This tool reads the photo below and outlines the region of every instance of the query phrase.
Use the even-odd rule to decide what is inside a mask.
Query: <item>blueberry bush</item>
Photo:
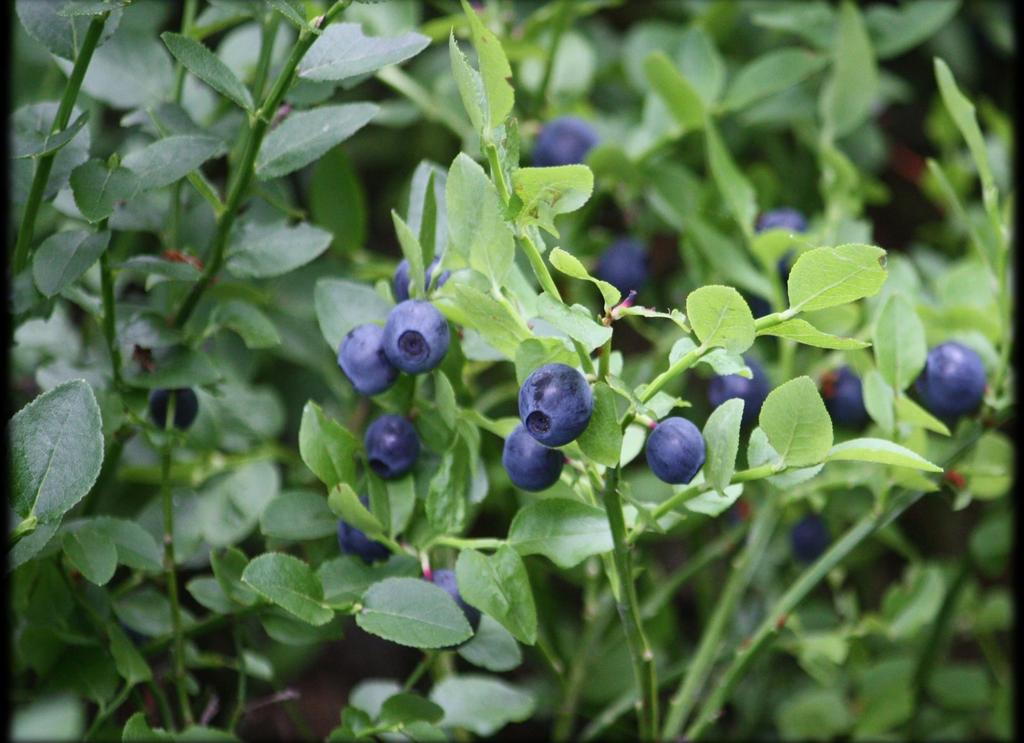
[[[945,0],[892,3],[435,0],[15,0],[10,131],[8,292],[10,376],[8,554],[11,735],[17,740],[445,739],[1012,738],[1010,569],[1014,417],[1011,124],[1005,68],[1014,56],[1009,3]]]

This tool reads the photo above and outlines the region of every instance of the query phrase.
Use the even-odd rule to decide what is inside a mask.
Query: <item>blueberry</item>
[[[802,213],[792,208],[784,207],[764,213],[757,221],[756,231],[760,232],[772,229],[784,229],[792,232],[803,233],[807,228],[807,222]]]
[[[148,405],[151,419],[159,428],[164,428],[166,420],[168,405],[171,393],[175,394],[175,405],[173,425],[177,428],[183,430],[191,426],[198,414],[198,400],[196,394],[191,388],[157,389],[150,393]]]
[[[828,547],[831,540],[827,526],[820,516],[812,513],[804,517],[791,527],[790,536],[791,547],[795,558],[804,563],[810,563],[817,559]]]
[[[708,400],[712,407],[717,407],[727,400],[734,398],[742,398],[745,404],[742,416],[742,423],[748,424],[756,420],[762,405],[770,390],[770,383],[762,367],[753,358],[743,357],[753,375],[751,379],[736,375],[722,375],[714,377],[709,383],[708,392]]]
[[[577,117],[565,116],[551,121],[543,126],[538,136],[533,149],[532,160],[533,165],[538,167],[557,166],[582,163],[588,151],[598,143],[598,134],[589,123]]]
[[[358,393],[365,395],[373,395],[383,392],[392,386],[398,377],[398,370],[389,361],[383,349],[384,329],[377,325],[369,323],[355,327],[347,334],[340,345],[337,358],[340,367]]]
[[[464,601],[459,592],[455,572],[449,569],[439,569],[432,572],[431,582],[443,589],[450,595],[462,611],[475,633],[478,629],[481,618],[481,612]]]
[[[986,386],[985,368],[977,353],[960,343],[946,342],[932,349],[928,354],[925,366],[915,383],[915,387],[925,407],[938,417],[948,421],[954,420],[960,416],[974,412],[981,404]]]
[[[412,424],[406,419],[398,415],[384,414],[377,418],[366,430],[364,441],[370,468],[379,476],[385,479],[394,479],[400,477],[409,471],[416,462],[420,448],[419,438]]]
[[[681,417],[670,417],[661,421],[650,434],[646,444],[646,457],[648,465],[656,476],[663,481],[672,484],[682,484],[689,483],[704,464],[706,455],[705,441],[699,429],[690,421]]]
[[[392,282],[393,291],[396,301],[401,302],[409,299],[410,264],[404,258],[398,265],[394,274]],[[424,287],[429,287],[434,272],[440,262],[440,256],[436,256],[426,269],[425,274]],[[436,287],[442,286],[450,276],[451,271],[444,271],[437,279]]]
[[[595,272],[596,277],[614,285],[624,295],[630,290],[638,290],[646,281],[648,277],[646,248],[642,242],[626,237],[617,240],[608,247],[598,261]]]
[[[836,424],[856,428],[863,426],[868,421],[868,415],[864,405],[861,380],[847,365],[839,369],[826,373],[822,379],[821,389],[826,409]]]
[[[383,544],[370,538],[361,530],[343,520],[339,520],[337,531],[338,542],[341,552],[345,554],[359,556],[366,564],[387,560],[390,555],[390,550]],[[361,495],[359,499],[363,506],[368,508],[368,498]]]
[[[446,353],[451,339],[447,320],[431,303],[420,300],[406,300],[395,306],[389,313],[384,330],[384,351],[389,361],[397,368],[411,374],[417,374],[432,370],[440,364]]]
[[[575,369],[565,364],[553,363],[538,368],[528,376],[519,391],[518,404],[520,418],[529,434],[540,443],[550,447],[561,446],[575,439],[586,429],[593,411],[593,400],[592,393],[583,375]]]
[[[564,457],[560,451],[545,447],[530,436],[523,425],[518,425],[505,441],[502,456],[502,463],[510,478],[517,487],[534,492],[544,490],[557,482],[563,467]]]

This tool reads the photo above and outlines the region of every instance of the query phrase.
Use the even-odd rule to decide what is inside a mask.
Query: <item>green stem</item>
[[[239,207],[253,176],[255,160],[270,121],[277,110],[294,77],[297,66],[317,37],[309,27],[300,30],[299,38],[264,101],[251,118],[251,125],[247,132],[238,166],[232,174],[224,209],[218,220],[210,257],[199,280],[194,284],[172,321],[175,328],[181,328],[188,319],[203,294],[212,282],[223,265],[228,237]],[[321,19],[319,29],[327,25],[353,0],[337,0]]]
[[[121,690],[110,703],[103,706],[84,735],[82,740],[90,740],[96,733],[104,722],[120,708],[127,699],[133,687],[132,684],[126,683]]]
[[[269,76],[270,65],[274,43],[280,18],[279,14],[271,10],[267,13],[261,26],[261,44],[251,90],[254,100],[260,100],[263,94],[263,89]]]
[[[433,546],[438,545],[447,546],[462,549],[497,549],[505,544],[507,540],[494,538],[461,538],[446,536],[439,536],[432,539],[423,549],[426,550]]]
[[[570,0],[561,0],[554,22],[554,28],[545,63],[544,73],[533,102],[533,111],[539,113],[543,107],[552,76],[556,54],[562,37],[569,23],[571,4]]]
[[[613,539],[613,557],[619,589],[616,603],[632,660],[641,699],[638,720],[639,735],[642,740],[655,739],[658,727],[658,710],[657,677],[653,653],[644,633],[628,547],[621,495],[618,488],[619,467],[607,470],[603,499]]]
[[[191,725],[194,720],[188,699],[185,680],[184,643],[175,563],[173,495],[170,485],[170,471],[172,452],[173,435],[172,431],[176,404],[176,395],[169,395],[165,418],[165,440],[162,447],[162,477],[161,493],[163,505],[164,535],[164,567],[171,612],[172,628],[174,643],[174,674],[177,693],[183,719],[186,725]]]
[[[459,114],[446,106],[430,91],[425,88],[415,79],[396,65],[388,65],[376,72],[376,76],[379,80],[404,96],[419,107],[425,118],[443,124],[462,140],[466,141],[472,136],[473,131]]]
[[[109,248],[100,255],[101,287],[103,314],[103,326],[104,336],[111,360],[113,384],[116,390],[120,391],[123,385],[121,373],[122,358],[116,337],[116,319],[113,275],[110,264]],[[105,229],[108,221],[104,218],[99,227],[101,231]]]
[[[694,706],[720,650],[724,633],[734,616],[737,603],[748,585],[754,570],[761,559],[779,518],[777,503],[770,499],[757,513],[747,544],[734,565],[709,621],[702,635],[695,655],[682,682],[671,700],[662,735],[666,740],[677,737]]]
[[[566,685],[552,731],[552,738],[556,741],[566,741],[570,739],[577,708],[586,676],[586,670],[595,646],[602,636],[612,617],[613,604],[610,595],[606,594],[605,599],[596,610],[590,607],[584,611],[583,621],[584,627],[582,636],[574,653],[567,677]]]
[[[436,653],[431,651],[424,654],[424,656],[403,684],[402,690],[406,692],[410,691],[427,670],[430,668]]]
[[[22,520],[12,531],[9,537],[9,544],[13,547],[21,539],[35,531],[38,525],[38,518],[33,514]]]
[[[228,723],[228,729],[233,732],[235,731],[244,711],[247,693],[247,674],[244,657],[244,650],[242,642],[240,625],[237,621],[233,623],[232,634],[235,651],[238,661],[238,672],[236,698],[236,704]]]
[[[171,248],[179,249],[179,242],[181,215],[181,181],[177,180],[173,185],[171,191],[171,207],[168,230],[168,243]],[[185,0],[180,33],[187,37],[195,18],[197,9],[197,0]],[[186,68],[180,60],[176,62],[174,85],[172,92],[172,99],[174,103],[180,103],[182,96],[186,72]]]
[[[264,607],[258,603],[239,610],[231,614],[219,614],[210,616],[183,629],[182,633],[183,637],[193,637],[206,634],[220,628],[230,622],[245,616],[255,613]],[[166,648],[174,642],[175,638],[174,633],[153,640],[141,649],[144,655],[150,656]]]
[[[19,229],[14,252],[12,278],[22,272],[28,266],[35,224],[56,153],[52,152],[38,158],[37,164]],[[64,130],[67,126],[85,74],[102,33],[109,11],[92,17],[60,102],[49,134],[56,134]]]

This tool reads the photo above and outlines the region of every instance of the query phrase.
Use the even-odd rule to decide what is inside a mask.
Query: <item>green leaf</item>
[[[316,160],[335,146],[347,139],[368,123],[380,109],[375,103],[349,103],[336,105],[326,105],[310,110],[294,112],[266,136],[257,157],[255,172],[258,179],[266,180],[288,174]]]
[[[174,72],[172,60],[165,48],[143,24],[126,24],[94,53],[82,83],[82,90],[95,100],[104,102],[117,109],[134,109],[157,105],[166,100],[174,82]],[[66,75],[71,75],[72,63],[60,60],[56,63]]]
[[[612,328],[595,321],[586,307],[578,304],[568,306],[544,292],[537,298],[537,314],[544,320],[573,339],[580,342],[589,352],[601,346],[612,337]]]
[[[456,268],[468,265],[488,278],[494,287],[502,286],[514,260],[514,239],[511,229],[504,219],[502,206],[496,189],[481,166],[461,152],[454,160],[449,170],[445,188],[445,198],[448,214],[450,249],[445,258],[445,266]]]
[[[643,61],[643,71],[648,81],[684,132],[699,129],[705,124],[705,110],[704,103],[700,95],[687,79],[683,76],[665,53],[661,51],[653,51]]]
[[[308,401],[303,409],[299,432],[299,451],[302,459],[310,469],[329,489],[340,483],[354,483],[356,479],[356,457],[361,445],[354,435],[338,422],[328,417],[314,401]]]
[[[537,637],[537,617],[533,595],[524,563],[518,553],[507,545],[502,545],[493,555],[488,556],[470,549],[465,549],[460,552],[456,565],[456,573],[459,590],[464,600],[485,612],[496,620],[520,641],[528,645],[534,645]]]
[[[891,435],[895,427],[894,410],[894,393],[892,389],[876,369],[871,369],[864,375],[862,388],[865,407],[870,417],[886,433]]]
[[[429,698],[444,709],[443,725],[448,728],[464,728],[482,737],[489,737],[510,722],[523,722],[533,714],[535,703],[531,695],[496,678],[472,674],[446,677],[432,688]]]
[[[139,187],[138,177],[128,169],[121,167],[110,169],[99,160],[90,160],[72,170],[70,177],[70,183],[75,203],[81,214],[91,223],[98,222],[110,216],[118,203],[127,201],[133,197]]]
[[[888,298],[878,316],[873,331],[873,350],[878,371],[886,382],[898,392],[905,390],[918,376],[925,364],[927,357],[927,345],[924,327],[911,302],[901,293],[893,293]]]
[[[976,119],[974,105],[960,90],[950,70],[943,60],[935,57],[934,62],[935,73],[943,103],[967,144],[981,180],[984,200],[987,207],[994,199],[996,189],[985,140]]]
[[[220,139],[208,136],[188,135],[171,135],[150,144],[125,156],[122,163],[137,176],[139,191],[164,187],[173,183],[184,177],[210,159],[225,154],[226,148]]]
[[[441,720],[444,714],[443,708],[418,695],[406,692],[402,692],[389,697],[381,707],[378,720],[381,725],[403,727],[415,722],[424,722],[435,723]]]
[[[223,551],[211,550],[210,555],[210,563],[215,578],[220,585],[224,593],[233,601],[244,606],[251,606],[257,599],[256,594],[240,580],[248,561],[244,553],[232,546]]]
[[[564,274],[571,277],[591,282],[598,288],[602,295],[606,310],[617,304],[621,301],[621,294],[618,289],[609,283],[591,276],[582,263],[574,256],[557,246],[547,255],[552,266]]]
[[[73,139],[89,120],[89,112],[85,111],[79,114],[67,127],[56,133],[41,133],[41,137],[24,138],[17,136],[12,137],[12,151],[11,155],[12,159],[36,158],[58,152]]]
[[[35,285],[44,296],[52,297],[74,282],[89,269],[107,248],[110,238],[110,231],[94,232],[79,230],[57,232],[41,243],[34,253],[32,271]]]
[[[358,496],[349,484],[342,482],[331,488],[328,498],[328,505],[331,511],[338,517],[362,531],[372,538],[376,538],[385,534],[386,530],[383,524],[367,507],[363,505]]]
[[[441,648],[456,645],[472,637],[472,630],[462,611],[445,591],[432,583],[422,579],[395,577],[385,579],[371,586],[362,597],[363,607],[356,616],[356,622],[365,631],[401,645],[420,648]]]
[[[340,608],[346,608],[358,602],[364,593],[371,585],[389,577],[414,577],[420,575],[420,564],[410,554],[392,555],[386,562],[380,562],[367,565],[361,558],[351,555],[344,555],[323,562],[317,570],[317,574],[324,588],[325,604]]]
[[[321,278],[316,283],[314,293],[314,302],[318,321],[322,334],[335,354],[338,350],[341,343],[347,333],[358,325],[369,322],[383,324],[393,304],[366,285],[346,280]]]
[[[481,76],[469,63],[465,55],[459,47],[454,37],[454,29],[449,35],[449,53],[452,72],[464,106],[474,130],[480,132],[490,127],[489,118],[485,119],[485,111],[487,103]]]
[[[118,562],[136,570],[154,573],[163,571],[163,555],[153,536],[135,521],[126,519],[103,516],[94,518],[91,522],[104,538],[116,548]]]
[[[826,130],[830,131],[835,139],[853,131],[868,118],[879,87],[879,77],[874,52],[860,12],[854,3],[846,0],[839,9],[838,34],[833,53],[833,71],[822,90],[820,104]]]
[[[887,440],[874,438],[858,438],[835,445],[828,452],[827,461],[856,461],[873,462],[921,470],[931,472],[942,472],[942,468],[935,465],[911,450]]]
[[[152,672],[144,657],[128,638],[126,634],[117,623],[112,622],[107,624],[106,630],[110,641],[111,654],[118,672],[128,684],[132,685],[152,679]]]
[[[619,462],[622,446],[622,431],[618,421],[616,405],[616,395],[605,382],[596,382],[593,388],[594,406],[591,418],[586,428],[577,440],[582,451],[591,460],[610,467],[616,466]]]
[[[211,323],[235,331],[241,337],[247,348],[255,350],[275,347],[281,343],[281,339],[272,320],[258,308],[252,304],[241,300],[231,300],[217,304],[211,318]]]
[[[10,458],[12,473],[11,507],[22,519],[34,516],[42,523],[58,520],[88,493],[99,474],[104,452],[100,410],[91,387],[82,379],[64,383],[44,393],[20,410],[9,423]]]
[[[514,91],[510,82],[512,78],[512,71],[500,41],[496,35],[485,27],[476,11],[470,7],[466,0],[462,0],[462,6],[468,21],[478,59],[480,75],[486,99],[486,108],[491,127],[502,123],[511,111],[514,103]]]
[[[300,31],[306,27],[305,9],[299,0],[268,0],[269,5],[291,23]]]
[[[886,251],[878,247],[864,244],[845,244],[832,247],[821,247],[810,250],[800,255],[792,267],[788,280],[788,294],[791,309],[797,311],[810,311],[841,305],[876,294],[886,279],[885,259]]]
[[[686,313],[695,334],[705,347],[720,346],[733,353],[743,353],[753,344],[756,332],[753,317],[749,307],[738,291],[731,287],[716,285],[702,286],[688,295],[686,301]]]
[[[168,31],[161,34],[161,38],[173,56],[197,77],[205,82],[217,91],[247,111],[253,111],[254,107],[252,96],[248,90],[225,63],[200,42],[188,37]]]
[[[779,731],[784,739],[791,740],[822,739],[833,739],[849,731],[853,723],[853,718],[843,695],[839,690],[813,687],[787,696],[781,703],[775,716]]]
[[[942,603],[945,592],[945,579],[939,565],[913,565],[905,572],[903,583],[891,585],[882,602],[882,614],[887,622],[886,633],[890,639],[896,641],[910,639],[934,621]]]
[[[763,297],[770,297],[773,293],[773,285],[767,277],[767,270],[776,271],[774,259],[765,269],[759,269],[749,258],[741,244],[715,229],[695,214],[687,218],[685,241],[697,249],[721,278],[731,284]],[[763,233],[754,238],[756,246]]]
[[[469,328],[477,332],[485,343],[506,358],[512,359],[522,341],[530,337],[530,333],[518,315],[512,313],[507,306],[497,301],[489,294],[473,286],[454,280],[449,280],[442,289],[436,305],[449,320],[465,328]]]
[[[1016,454],[1014,446],[1008,437],[998,431],[988,431],[983,434],[966,460],[958,469],[967,479],[968,486],[973,496],[980,499],[992,499],[1001,497],[1007,493],[1012,485],[1015,472]]]
[[[266,553],[255,558],[248,564],[242,575],[242,581],[266,599],[304,622],[316,626],[324,625],[333,618],[334,613],[323,605],[323,591],[320,582],[308,565],[295,557],[281,553]]]
[[[278,493],[280,482],[278,470],[267,460],[247,463],[227,474],[211,479],[199,493],[197,518],[199,531],[204,539],[213,547],[227,547],[245,539],[256,527],[263,509]]]
[[[425,262],[422,248],[416,235],[401,218],[393,208],[391,214],[394,227],[403,254],[409,265],[409,296],[413,298],[421,298],[424,294]]]
[[[319,257],[330,245],[332,238],[331,233],[304,222],[291,226],[282,223],[270,224],[248,221],[233,230],[229,239],[226,265],[229,272],[240,278],[264,278],[282,275],[302,266]]]
[[[991,709],[992,701],[992,690],[989,674],[981,664],[960,662],[935,669],[927,681],[929,694],[938,704],[949,710],[981,713]]]
[[[559,338],[528,338],[519,345],[515,353],[515,365],[517,382],[521,386],[529,374],[540,366],[550,363],[563,363],[572,367],[578,362],[578,357],[573,351],[566,347],[566,342]]]
[[[263,534],[270,538],[294,541],[312,540],[333,535],[337,528],[337,520],[328,506],[326,498],[322,495],[311,491],[292,490],[283,492],[268,504],[260,516],[260,527]]]
[[[853,350],[869,347],[871,344],[852,338],[839,337],[822,331],[805,320],[796,318],[759,330],[757,336],[766,335],[787,338],[803,344],[820,348],[839,350]]]
[[[91,19],[87,17],[74,17],[66,14],[69,4],[66,0],[17,0],[14,9],[24,29],[31,38],[44,46],[48,51],[65,60],[74,60],[77,56]],[[110,5],[113,12],[105,24],[101,42],[113,33],[117,26],[122,11]]]
[[[744,405],[743,398],[733,398],[716,407],[708,417],[702,432],[706,447],[706,460],[703,470],[706,481],[720,493],[724,493],[735,471],[735,465],[739,444],[740,427]]]
[[[500,672],[512,670],[522,664],[522,653],[516,640],[506,629],[488,614],[483,614],[478,628],[472,639],[457,648],[458,654],[474,665],[489,671]]]
[[[792,87],[824,68],[828,61],[826,57],[802,48],[793,47],[771,51],[750,61],[738,71],[729,86],[719,108],[724,111],[739,111],[762,99]]]
[[[313,167],[308,194],[310,211],[312,221],[332,232],[334,248],[347,253],[359,248],[365,244],[367,228],[367,215],[366,198],[361,181],[343,147],[339,145],[320,158]]]
[[[603,510],[577,501],[563,498],[550,498],[532,502],[520,509],[510,525],[508,543],[521,555],[542,554],[561,568],[572,568],[589,556],[610,551],[613,546],[611,533],[607,518]]]
[[[62,545],[64,552],[73,566],[88,580],[96,585],[103,586],[112,578],[117,566],[117,552],[115,547],[94,524],[87,523],[80,528],[64,534]]]
[[[787,382],[771,391],[763,403],[759,417],[759,426],[767,436],[769,442],[789,467],[802,467],[821,463],[829,453],[833,440],[832,423],[815,384],[808,376],[802,376]]]
[[[384,66],[400,63],[418,54],[430,44],[430,38],[411,31],[391,38],[366,36],[360,23],[335,23],[323,30],[319,37],[305,54],[298,66],[298,78],[316,81],[339,81],[366,75]]]
[[[705,124],[705,132],[708,166],[717,187],[737,223],[748,239],[752,236],[754,219],[757,212],[756,194],[751,184],[739,169],[718,133],[717,129],[709,117]]]
[[[512,174],[512,191],[523,204],[516,216],[516,222],[522,226],[537,225],[555,236],[559,234],[554,224],[555,217],[578,210],[588,201],[593,191],[593,173],[587,166],[579,164],[549,167],[528,167],[515,169]]]
[[[425,507],[428,522],[433,529],[440,533],[457,533],[464,525],[466,513],[466,467],[467,463],[463,448],[456,442],[444,452],[439,466],[430,481]]]
[[[880,59],[887,59],[901,54],[926,40],[947,25],[961,5],[960,0],[914,0],[897,7],[879,5],[869,7],[865,12],[865,21],[872,38],[876,55]]]
[[[720,515],[733,505],[743,493],[744,487],[743,483],[738,483],[720,490],[710,490],[694,498],[685,501],[684,505],[687,510],[713,517]]]
[[[413,234],[418,236],[419,241],[423,248],[423,260],[427,265],[435,256],[443,254],[447,244],[448,235],[446,199],[447,171],[432,161],[423,160],[416,167],[410,184],[409,203],[406,220]]]
[[[125,381],[131,385],[147,389],[166,388],[179,388],[205,385],[219,380],[221,376],[208,355],[200,351],[182,347],[160,361],[156,369],[150,372],[143,370],[126,376]]]

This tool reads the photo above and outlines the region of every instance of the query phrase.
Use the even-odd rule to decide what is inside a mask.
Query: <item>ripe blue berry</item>
[[[648,278],[646,247],[640,241],[627,237],[616,240],[608,247],[598,261],[595,272],[597,277],[611,284],[624,294],[631,290],[639,290]]]
[[[791,527],[790,536],[791,547],[795,557],[801,562],[810,563],[817,559],[828,547],[831,540],[827,526],[824,521],[819,515],[813,513],[804,517]]]
[[[451,339],[447,320],[431,303],[420,300],[406,300],[395,306],[389,313],[384,330],[384,351],[389,361],[397,368],[411,374],[418,374],[432,370],[440,364],[446,353]]]
[[[672,484],[682,484],[689,483],[704,464],[706,455],[705,441],[699,429],[690,421],[681,417],[669,417],[659,422],[649,436],[646,445],[646,456],[647,462],[653,473],[662,481]]]
[[[150,394],[148,404],[151,419],[159,428],[164,428],[167,414],[170,396],[173,392],[175,398],[175,405],[173,423],[175,427],[181,430],[189,428],[197,417],[198,409],[198,400],[194,391],[190,388],[170,389],[155,389]]]
[[[384,329],[377,325],[369,323],[355,327],[347,334],[340,345],[337,358],[340,367],[358,393],[365,395],[373,395],[381,393],[391,387],[398,377],[398,370],[389,361],[383,349]]]
[[[560,451],[546,447],[535,440],[526,430],[523,425],[518,425],[505,441],[502,456],[502,463],[510,478],[517,487],[534,492],[544,490],[558,481],[564,462],[564,457]]]
[[[529,434],[540,443],[550,447],[561,446],[577,438],[588,426],[593,410],[593,397],[586,380],[580,372],[566,364],[552,363],[538,368],[528,376],[519,391],[518,404],[520,418]]]
[[[402,302],[409,299],[410,264],[404,258],[398,265],[393,277],[392,286],[396,302]],[[440,262],[440,256],[436,256],[425,270],[424,288],[429,287],[433,275]],[[451,271],[445,271],[438,276],[436,287],[442,286],[450,276]]]
[[[464,601],[459,592],[455,572],[449,569],[439,569],[432,572],[431,582],[443,589],[448,593],[463,612],[475,633],[478,629],[481,618],[481,612]]]
[[[727,400],[734,398],[740,398],[744,400],[744,408],[742,416],[742,423],[748,424],[756,420],[762,405],[770,390],[770,383],[762,367],[753,358],[743,357],[753,376],[749,379],[738,375],[723,375],[714,377],[709,383],[708,392],[708,400],[712,407],[717,407]]]
[[[361,530],[342,520],[339,520],[337,532],[339,546],[342,553],[360,557],[366,564],[387,560],[390,555],[390,550],[383,544],[370,538]],[[368,497],[360,496],[360,501],[364,507],[368,507]]]
[[[557,166],[582,163],[588,151],[598,143],[598,134],[589,123],[577,117],[567,116],[552,120],[542,127],[534,146],[532,158],[533,165],[538,167]]]
[[[807,228],[807,221],[800,211],[792,208],[784,207],[764,213],[757,221],[756,231],[759,232],[771,229],[784,229],[792,232],[803,233]]]
[[[928,354],[925,366],[915,383],[915,387],[925,407],[938,417],[948,421],[977,410],[982,401],[986,385],[985,369],[980,357],[971,349],[959,343],[947,342],[932,349]]]
[[[821,389],[826,409],[837,425],[855,428],[863,426],[867,421],[868,415],[864,405],[861,380],[847,365],[837,370],[827,372],[822,379]]]
[[[385,479],[394,479],[400,477],[409,471],[416,462],[420,448],[419,438],[412,424],[406,419],[398,415],[386,414],[379,417],[368,427],[364,437],[364,443],[370,468],[379,476]]]

